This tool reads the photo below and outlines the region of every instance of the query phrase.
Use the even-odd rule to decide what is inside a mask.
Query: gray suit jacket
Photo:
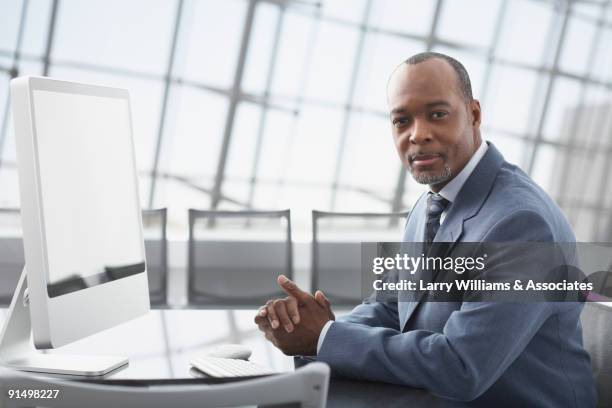
[[[336,374],[355,378],[399,384],[428,389],[433,394],[457,401],[474,401],[477,405],[559,407],[590,407],[596,404],[596,395],[589,357],[582,345],[582,331],[579,320],[581,305],[574,303],[401,302],[395,303],[364,303],[332,324],[326,335],[317,359],[329,364]],[[444,242],[574,242],[574,235],[561,211],[545,192],[517,167],[508,163],[492,144],[466,182],[449,210],[434,240]],[[407,222],[404,240],[409,241],[422,241],[426,199],[423,195],[415,205]]]

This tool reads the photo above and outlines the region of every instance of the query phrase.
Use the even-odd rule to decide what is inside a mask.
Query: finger
[[[272,332],[268,332],[265,334],[265,338],[269,341],[276,347],[278,347],[278,340],[275,338],[273,333]]]
[[[263,307],[259,308],[254,318],[254,320],[255,324],[259,324],[259,322],[262,318],[263,320],[267,314],[266,307],[267,306],[261,306]]]
[[[298,302],[296,298],[292,296],[290,296],[285,299],[286,300],[287,308],[288,313],[291,318],[293,323],[297,325],[300,321],[299,307]]]
[[[311,300],[312,296],[308,293],[301,290],[294,282],[290,280],[284,275],[280,275],[277,279],[278,284],[281,288],[287,295],[295,297],[297,300],[302,301]]]
[[[318,290],[315,294],[315,300],[318,304],[326,309],[328,313],[331,320],[335,320],[335,316],[331,309],[331,304],[329,300],[322,291]]]
[[[266,331],[270,331],[271,329],[270,324],[267,318],[257,315],[255,318],[255,322],[260,330],[264,332]]]
[[[271,332],[272,330],[267,320],[263,323],[258,325],[258,330],[266,334]]]
[[[270,324],[273,329],[277,329],[279,326],[279,320],[276,312],[274,309],[273,301],[268,301],[266,304],[267,313]]]
[[[279,300],[274,301],[274,308],[279,318],[281,326],[290,334],[293,330],[293,325],[289,316],[287,309],[285,300]]]
[[[318,290],[317,290],[314,297],[316,302],[320,305],[328,309],[331,308],[331,304],[322,291]]]
[[[265,305],[258,310],[258,315],[262,317],[266,317],[267,315],[267,310]]]

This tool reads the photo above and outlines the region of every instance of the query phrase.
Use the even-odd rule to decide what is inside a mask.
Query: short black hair
[[[471,83],[468,72],[460,62],[449,56],[441,53],[433,52],[423,52],[414,55],[405,60],[404,63],[410,65],[415,65],[434,58],[441,59],[449,63],[456,73],[457,74],[459,87],[466,101],[470,102],[473,98]]]

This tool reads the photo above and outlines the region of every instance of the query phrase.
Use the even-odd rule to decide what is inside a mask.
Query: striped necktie
[[[440,226],[440,219],[443,212],[446,208],[451,203],[439,194],[430,192],[428,197],[427,208],[427,216],[425,234],[425,254],[427,254],[436,235]]]

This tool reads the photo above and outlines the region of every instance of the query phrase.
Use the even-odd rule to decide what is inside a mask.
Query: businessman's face
[[[467,163],[480,144],[480,107],[478,101],[467,102],[460,89],[458,77],[453,68],[444,60],[435,58],[413,65],[402,64],[393,74],[389,82],[388,97],[393,136],[396,149],[405,167],[409,170],[416,181],[422,184],[429,184],[434,191],[438,191],[451,180]]]

